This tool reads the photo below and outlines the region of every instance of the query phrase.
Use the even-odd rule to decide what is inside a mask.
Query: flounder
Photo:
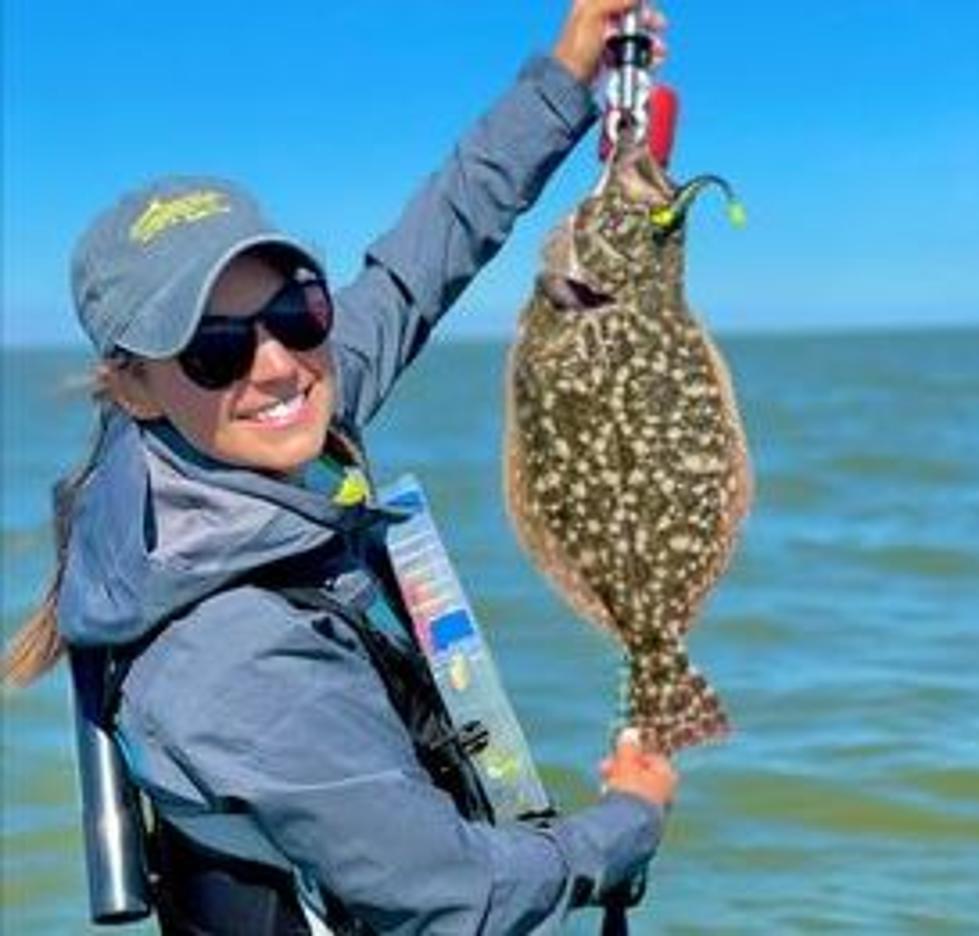
[[[753,486],[747,446],[728,371],[712,340],[687,307],[684,292],[684,229],[689,205],[704,186],[716,182],[728,193],[733,221],[741,211],[725,182],[708,175],[678,188],[641,146],[623,143],[614,154],[599,187],[550,236],[532,298],[522,313],[508,365],[504,467],[507,507],[519,540],[537,565],[577,612],[616,635],[628,655],[627,717],[640,731],[644,747],[667,753],[726,735],[729,720],[715,692],[690,664],[683,642],[706,596],[728,564],[740,521],[748,511]]]

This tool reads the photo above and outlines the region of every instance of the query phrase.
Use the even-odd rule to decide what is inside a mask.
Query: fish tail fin
[[[655,654],[657,666],[642,668],[642,657],[634,658],[630,681],[630,699],[631,723],[639,729],[643,747],[669,755],[683,748],[724,739],[732,732],[730,722],[721,700],[702,674],[691,665],[681,646],[677,644],[669,651]]]

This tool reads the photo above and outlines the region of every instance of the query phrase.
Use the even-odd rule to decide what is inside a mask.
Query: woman
[[[513,87],[464,139],[449,162],[410,203],[398,225],[369,248],[364,269],[353,284],[331,296],[319,261],[304,246],[273,229],[244,190],[213,178],[166,178],[129,195],[97,219],[76,248],[71,277],[80,321],[102,358],[100,432],[88,463],[62,487],[58,570],[47,601],[17,640],[5,666],[8,680],[27,682],[54,662],[67,645],[112,647],[121,668],[114,723],[132,775],[158,812],[159,917],[165,933],[302,933],[326,923],[336,932],[419,933],[526,933],[552,930],[574,906],[602,902],[644,868],[656,846],[676,780],[669,763],[623,739],[602,767],[606,791],[595,807],[546,823],[490,824],[462,757],[446,765],[415,723],[437,709],[420,670],[401,667],[412,656],[401,635],[379,636],[368,620],[386,579],[380,540],[392,516],[367,496],[360,433],[440,317],[505,239],[518,213],[532,205],[547,178],[595,119],[588,87],[598,68],[610,16],[631,8],[633,0],[576,0],[551,57],[532,59]],[[195,831],[213,817],[238,816],[247,836],[222,840]],[[322,456],[333,474],[312,491],[308,468]],[[300,901],[286,867],[305,884]]]

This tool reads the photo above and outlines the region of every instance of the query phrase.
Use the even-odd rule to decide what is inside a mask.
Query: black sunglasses
[[[268,332],[286,348],[296,351],[312,350],[324,342],[331,331],[334,317],[333,304],[325,281],[319,278],[289,281],[257,312],[248,316],[227,316],[207,315],[202,318],[194,335],[177,359],[185,375],[198,386],[211,390],[223,389],[245,376],[251,370],[258,343],[256,326],[261,323]]]

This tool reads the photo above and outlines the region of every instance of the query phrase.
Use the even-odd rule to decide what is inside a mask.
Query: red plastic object
[[[664,169],[668,164],[672,153],[679,110],[679,101],[677,93],[670,86],[659,84],[653,88],[647,103],[648,115],[648,140],[651,154]]]

